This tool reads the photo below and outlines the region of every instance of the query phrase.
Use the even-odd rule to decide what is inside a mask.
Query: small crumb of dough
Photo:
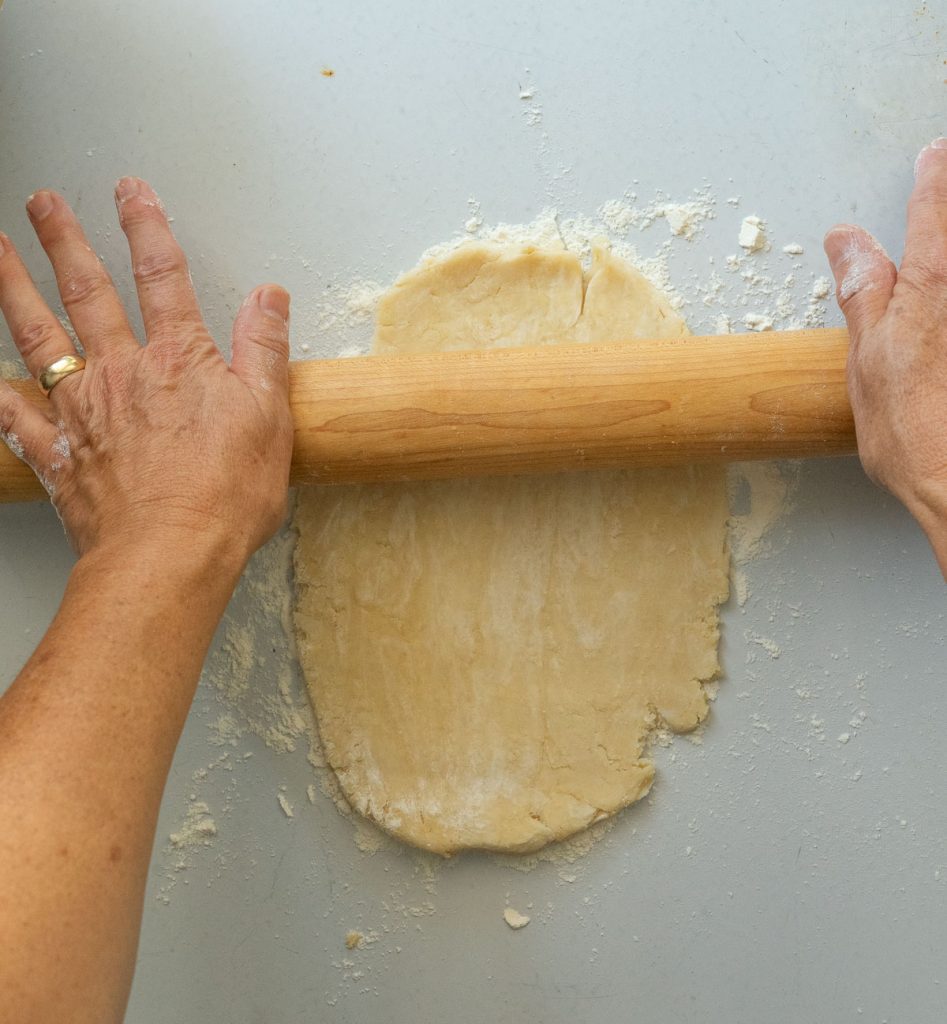
[[[813,285],[812,292],[813,298],[817,300],[824,300],[829,296],[831,288],[830,280],[823,276],[816,279]]]
[[[527,926],[530,922],[531,918],[527,915],[522,914],[511,907],[507,907],[503,913],[504,920],[509,927],[514,930],[518,930]]]
[[[804,249],[799,243],[792,243],[784,246],[782,250],[784,254],[792,256],[798,256],[803,255]]]
[[[744,218],[742,222],[738,238],[738,244],[749,252],[756,252],[764,248],[766,244],[765,224],[759,217],[751,215]]]
[[[286,817],[290,818],[294,818],[294,810],[292,805],[288,799],[283,793],[279,793],[277,796],[278,801],[282,810]]]
[[[345,947],[350,950],[357,948],[361,948],[365,937],[360,931],[352,930],[346,934],[345,941]]]

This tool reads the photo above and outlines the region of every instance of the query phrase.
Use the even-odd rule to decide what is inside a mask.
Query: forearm
[[[120,1020],[132,975],[146,874],[165,779],[211,637],[240,570],[221,543],[180,543],[170,537],[164,544],[149,543],[134,551],[97,551],[79,560],[55,620],[32,658],[0,702],[0,815],[10,826],[0,831],[0,875],[4,880],[0,906],[0,983],[10,1020]]]

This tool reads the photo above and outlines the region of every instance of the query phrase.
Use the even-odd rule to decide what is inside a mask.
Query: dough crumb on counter
[[[800,256],[804,254],[804,247],[797,243],[791,243],[784,246],[782,250],[784,254],[792,256]]]
[[[277,793],[277,799],[283,812],[287,818],[294,818],[294,810],[293,806],[284,793]]]
[[[345,947],[350,950],[357,948],[361,948],[365,938],[362,932],[355,930],[350,930],[345,937]]]
[[[531,918],[527,915],[522,914],[510,906],[503,911],[503,917],[507,925],[514,930],[519,930],[527,926],[530,922]]]
[[[765,222],[757,216],[751,215],[744,218],[741,225],[738,238],[738,244],[749,252],[757,252],[765,248],[767,242],[765,228]]]

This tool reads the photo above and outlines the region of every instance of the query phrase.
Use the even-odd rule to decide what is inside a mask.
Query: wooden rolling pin
[[[842,328],[790,332],[699,337],[622,343],[301,361],[291,366],[291,401],[296,431],[292,480],[299,485],[534,473],[621,466],[637,467],[707,461],[838,455],[856,452],[854,426],[844,383],[848,336]],[[0,444],[0,501],[28,500],[43,496],[31,473]],[[39,403],[45,401],[32,381],[19,381],[14,386]]]

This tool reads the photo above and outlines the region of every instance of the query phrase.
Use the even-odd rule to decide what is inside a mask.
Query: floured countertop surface
[[[285,1021],[434,1022],[626,1020],[631,1006],[656,1021],[928,1021],[943,1018],[947,932],[947,837],[943,586],[923,538],[904,511],[847,461],[737,467],[731,473],[733,588],[723,616],[722,675],[708,722],[697,735],[652,748],[659,779],[647,800],[576,841],[525,861],[468,854],[446,863],[407,850],[344,813],[320,758],[287,632],[291,536],[278,537],[256,558],[220,629],[169,781],[153,863],[129,1023]],[[8,144],[0,149],[0,223],[24,248],[47,295],[53,281],[29,235],[20,200],[42,184],[63,189],[128,299],[133,291],[111,201],[111,183],[124,172],[148,176],[174,216],[211,327],[223,342],[242,294],[265,278],[292,289],[296,358],[363,352],[377,293],[433,244],[468,238],[556,239],[581,252],[603,238],[670,293],[695,333],[837,323],[820,238],[836,220],[862,221],[898,256],[915,151],[941,131],[947,88],[947,18],[931,4],[867,2],[695,5],[686,0],[654,5],[548,3],[511,9],[492,0],[461,11],[432,3],[347,5],[104,2],[75,9],[47,0],[9,0],[0,16],[0,82]],[[54,514],[40,505],[0,508],[0,686],[10,681],[53,613],[71,561]],[[0,363],[14,354],[0,331]]]

